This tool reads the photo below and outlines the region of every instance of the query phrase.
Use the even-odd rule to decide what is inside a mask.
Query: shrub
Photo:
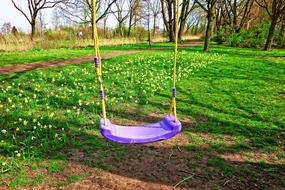
[[[238,32],[230,34],[224,38],[227,44],[233,47],[263,47],[266,41],[268,33],[269,25],[267,24],[261,24],[263,25],[259,25],[249,30],[243,29],[242,29]]]
[[[218,31],[216,36],[212,38],[214,39],[211,39],[215,42],[217,42],[219,44],[224,44],[222,43],[226,42],[226,32],[225,34],[224,30],[219,30],[221,31]]]

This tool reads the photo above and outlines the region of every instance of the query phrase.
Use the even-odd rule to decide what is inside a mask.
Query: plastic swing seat
[[[154,142],[169,139],[177,134],[181,131],[182,126],[180,121],[175,121],[174,117],[168,115],[164,117],[162,121],[160,122],[142,126],[122,126],[113,124],[107,119],[105,106],[104,89],[103,81],[102,76],[102,66],[99,45],[99,41],[97,29],[96,24],[96,5],[95,1],[92,1],[92,7],[93,25],[92,25],[94,41],[94,48],[96,56],[94,60],[96,71],[100,87],[100,98],[102,102],[102,111],[103,119],[101,119],[99,124],[101,133],[103,137],[107,139],[118,143],[127,144],[141,144]],[[175,0],[176,7],[175,10],[175,28],[176,30],[174,51],[173,66],[173,80],[172,99],[171,106],[170,115],[173,113],[177,119],[176,110],[176,67],[177,59],[178,37],[178,29],[179,1]]]
[[[154,142],[169,139],[177,134],[181,131],[182,126],[180,121],[175,122],[173,117],[166,115],[161,122],[156,123],[143,126],[123,126],[112,124],[108,119],[106,125],[104,125],[104,119],[101,119],[100,122],[99,127],[100,125],[100,131],[104,138],[105,138],[112,141],[124,144],[141,144]]]

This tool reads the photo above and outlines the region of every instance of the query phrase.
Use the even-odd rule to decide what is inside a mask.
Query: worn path
[[[22,64],[0,67],[0,74],[5,74],[14,72],[18,72],[31,70],[41,68],[47,68],[56,66],[60,66],[70,64],[79,64],[83,62],[89,61],[93,59],[94,55],[90,55],[88,56],[84,56],[82,57],[69,59],[57,61],[47,61],[38,63]],[[102,54],[102,58],[108,58],[113,57],[130,54],[137,53],[147,50],[127,50],[128,51],[111,52]],[[179,45],[181,47],[195,46],[201,43],[199,42],[189,42],[191,43],[187,43]],[[146,51],[169,49],[173,47],[164,47],[166,48],[162,48],[146,49],[148,50]]]

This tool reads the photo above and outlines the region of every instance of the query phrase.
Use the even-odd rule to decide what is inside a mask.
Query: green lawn
[[[86,63],[5,75],[0,75],[0,148],[0,171],[3,175],[0,185],[10,187],[36,185],[44,183],[55,183],[56,179],[51,178],[51,173],[60,173],[68,163],[70,152],[82,151],[85,155],[78,163],[109,171],[116,171],[116,163],[122,162],[131,155],[140,155],[142,150],[146,153],[137,157],[147,157],[152,153],[159,152],[157,158],[167,154],[166,162],[175,164],[177,160],[185,165],[184,169],[197,176],[181,185],[187,187],[204,184],[210,189],[266,189],[271,188],[280,189],[285,187],[285,141],[285,116],[285,50],[275,50],[270,52],[248,49],[241,49],[218,46],[213,46],[210,53],[201,52],[201,46],[184,48],[179,51],[178,66],[178,114],[183,124],[183,134],[187,139],[187,143],[180,142],[170,145],[179,150],[177,154],[167,156],[173,149],[139,145],[134,148],[107,142],[98,134],[98,123],[100,111],[100,104],[98,96],[98,86],[92,62]],[[164,50],[117,57],[104,60],[104,76],[107,98],[108,118],[119,124],[133,124],[159,121],[168,110],[171,92],[171,50]],[[66,176],[67,183],[57,183],[58,187],[85,178],[89,174]],[[28,170],[39,170],[45,168],[48,173],[40,173],[32,178],[28,176]],[[157,179],[156,183],[174,184],[163,179]],[[178,182],[181,177],[178,173],[170,179]],[[132,178],[132,172],[127,173],[116,173]],[[140,158],[132,157],[131,160],[140,163]],[[114,161],[110,162],[111,157]]]
[[[25,51],[0,51],[0,67],[11,65],[20,64],[25,64],[38,62],[49,61],[55,61],[67,59],[71,58],[75,58],[88,55],[92,55],[94,51],[94,48],[90,46],[91,47],[86,47],[68,48],[64,47],[56,49],[45,49],[35,48],[31,50]],[[145,49],[163,47],[168,47],[172,44],[168,43],[155,43],[150,46],[147,44],[130,44],[126,45],[106,46],[101,47],[102,53],[117,51],[129,50],[136,49],[134,50]]]

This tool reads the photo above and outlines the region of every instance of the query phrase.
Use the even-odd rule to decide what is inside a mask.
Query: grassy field
[[[18,64],[26,64],[38,62],[49,61],[58,61],[71,58],[75,58],[90,55],[92,55],[95,49],[91,46],[87,46],[85,47],[81,47],[71,48],[65,47],[53,49],[48,49],[34,48],[30,50],[22,51],[6,51],[0,52],[0,67]],[[167,47],[171,46],[171,43],[155,43],[150,46],[145,43],[143,44],[129,44],[123,45],[103,46],[101,47],[102,53],[119,51],[128,50],[143,50],[153,48]]]
[[[285,135],[284,131],[285,123],[285,63],[284,50],[275,50],[270,52],[248,49],[241,49],[218,46],[213,46],[210,53],[201,52],[202,47],[185,47],[179,51],[178,71],[178,113],[183,125],[183,131],[176,140],[149,145],[141,145],[125,146],[105,141],[98,133],[98,123],[100,111],[100,104],[98,96],[98,86],[92,62],[42,70],[37,70],[0,76],[0,125],[1,129],[0,144],[0,166],[1,178],[0,185],[12,188],[18,187],[47,186],[53,187],[64,186],[91,176],[90,172],[67,173],[64,177],[60,176],[73,161],[90,168],[98,169],[118,175],[158,184],[173,185],[185,179],[178,187],[205,189],[285,189]],[[107,59],[104,62],[104,75],[107,98],[108,118],[119,124],[139,124],[159,121],[168,110],[171,90],[171,49],[162,51],[147,52]],[[145,168],[144,159],[153,164],[154,176],[162,173],[170,176],[156,178],[147,173],[140,175]],[[78,56],[91,53],[91,49],[79,51],[72,50],[68,53],[63,50],[62,55],[69,57],[73,52]],[[36,57],[20,63],[50,60],[35,53]],[[1,63],[10,64],[13,57],[18,55],[8,54]],[[105,50],[120,50],[121,47],[113,47]],[[126,163],[130,168],[121,168]],[[131,49],[125,45],[123,49]],[[143,47],[139,45],[134,48]]]

